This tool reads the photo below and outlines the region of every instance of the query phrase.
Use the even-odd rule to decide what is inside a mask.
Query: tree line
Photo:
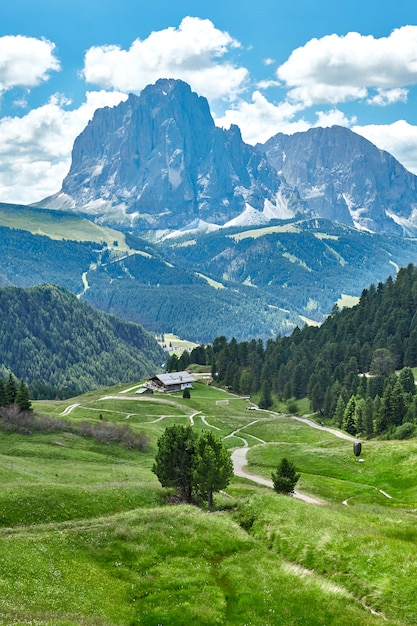
[[[412,366],[417,366],[417,269],[411,264],[399,271],[396,277],[363,290],[358,305],[349,310],[334,308],[332,313],[320,327],[296,328],[290,336],[267,340],[255,340],[239,342],[233,338],[229,341],[223,336],[218,337],[209,345],[202,345],[179,357],[171,356],[167,364],[167,370],[184,369],[192,362],[210,366],[215,382],[243,395],[257,394],[260,408],[272,407],[274,399],[289,401],[308,397],[313,411],[320,413],[354,434],[369,436],[377,435],[402,436],[417,425],[417,404]],[[402,370],[399,376],[394,375],[396,370]]]

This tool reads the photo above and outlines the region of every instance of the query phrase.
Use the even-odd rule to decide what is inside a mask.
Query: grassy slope
[[[65,418],[73,420],[99,420],[101,416],[146,431],[152,443],[147,453],[132,452],[115,445],[104,445],[66,433],[28,436],[0,433],[0,592],[2,600],[0,624],[78,625],[175,624],[335,625],[414,624],[417,610],[414,588],[417,559],[415,513],[417,483],[413,442],[372,442],[363,444],[364,463],[355,463],[350,444],[284,417],[271,419],[268,412],[246,411],[246,401],[198,384],[187,402],[181,396],[136,398],[133,391],[118,395],[126,386],[89,394],[63,402],[37,403],[38,412],[58,416],[70,405],[77,405]],[[202,416],[224,436],[241,428],[236,437],[227,439],[228,445],[242,445],[237,436],[248,436],[250,469],[268,477],[283,453],[295,460],[301,473],[300,488],[320,496],[327,502],[323,507],[311,506],[236,478],[224,494],[217,494],[218,511],[210,513],[186,506],[164,506],[164,493],[151,470],[158,437],[169,423],[189,423],[192,415],[195,429],[205,428]],[[379,488],[393,496],[392,501],[380,493]],[[270,443],[259,446],[259,438]],[[215,404],[228,398],[228,404]]]
[[[13,205],[0,203],[0,225],[10,228],[28,231],[36,235],[45,235],[53,239],[64,239],[78,241],[91,241],[99,243],[106,242],[109,246],[113,246],[116,240],[119,250],[128,250],[124,234],[118,231],[95,224],[91,221],[73,214],[65,212],[34,208],[27,206]]]

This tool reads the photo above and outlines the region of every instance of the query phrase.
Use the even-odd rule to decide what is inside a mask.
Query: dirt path
[[[65,416],[69,414],[76,408],[81,405],[79,403],[75,403],[66,407],[62,413],[61,412],[60,416]]]
[[[249,472],[245,469],[247,465],[247,454],[249,450],[249,445],[247,440],[238,433],[249,426],[265,419],[266,418],[260,418],[235,431],[226,437],[238,437],[243,443],[243,447],[234,450],[231,456],[235,475],[246,478],[258,484],[273,488],[273,484],[272,480],[267,479]],[[304,423],[310,427],[328,432],[339,438],[350,441],[355,441],[355,438],[338,430],[320,425],[310,419],[294,416],[289,416],[293,419]],[[312,496],[296,490],[292,496],[309,504],[321,505],[325,503],[318,498]],[[266,445],[268,443],[256,437],[252,437],[258,440],[261,444]],[[279,413],[274,415],[280,417]]]
[[[273,481],[248,472],[244,469],[247,465],[247,454],[250,448],[246,439],[239,437],[244,443],[243,447],[234,450],[231,456],[233,464],[234,472],[235,476],[243,477],[261,485],[273,488]],[[293,497],[303,501],[309,504],[321,505],[325,503],[322,500],[295,490],[293,496]]]
[[[325,431],[330,433],[339,438],[350,441],[356,441],[356,438],[352,436],[342,432],[336,429],[333,429],[328,427],[322,426],[313,421],[309,419],[296,416],[289,416],[293,419],[304,423],[311,427],[316,429]]]

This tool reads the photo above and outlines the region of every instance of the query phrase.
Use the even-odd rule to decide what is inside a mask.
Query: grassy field
[[[248,411],[248,401],[202,384],[195,384],[188,401],[179,394],[137,397],[134,384],[94,392],[63,402],[34,402],[36,412],[74,422],[107,420],[128,424],[137,432],[145,432],[150,442],[147,452],[128,450],[117,444],[103,444],[65,429],[56,433],[24,435],[0,433],[0,625],[76,626],[81,625],[260,625],[406,625],[417,624],[417,601],[414,582],[417,572],[417,450],[415,440],[363,442],[362,463],[355,462],[351,443],[286,416],[263,411]],[[191,424],[197,430],[213,428],[231,449],[248,443],[249,470],[268,479],[283,455],[293,460],[302,475],[296,489],[318,496],[324,505],[309,505],[236,476],[225,492],[216,495],[214,512],[183,505],[173,506],[151,470],[158,438],[166,426],[174,423]]]
[[[25,206],[0,204],[0,225],[6,227],[29,231],[36,235],[44,235],[57,240],[64,239],[78,241],[91,241],[99,243],[106,242],[109,246],[113,246],[116,240],[119,251],[124,251],[128,249],[124,234],[118,231],[98,225],[84,218],[64,212],[48,210],[42,210]]]

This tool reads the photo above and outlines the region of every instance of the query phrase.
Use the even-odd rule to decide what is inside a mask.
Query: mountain
[[[176,80],[162,79],[144,89],[140,96],[130,95],[128,100],[113,108],[106,108],[96,111],[93,119],[74,143],[71,168],[63,183],[61,192],[39,205],[57,208],[69,208],[95,216],[104,222],[140,230],[159,229],[177,229],[186,226],[203,226],[207,223],[222,225],[229,223],[246,212],[254,211],[264,216],[265,222],[274,217],[289,217],[295,213],[286,205],[295,198],[282,198],[280,177],[259,151],[243,142],[237,125],[226,131],[215,126],[206,98],[196,95],[186,83]]]
[[[417,179],[389,154],[377,148],[366,139],[343,127],[317,128],[292,135],[277,134],[264,144],[254,147],[243,142],[239,128],[233,125],[227,130],[215,127],[206,98],[197,96],[184,81],[161,79],[143,90],[139,96],[131,95],[116,107],[97,110],[92,120],[74,143],[71,167],[60,192],[40,202],[37,206],[58,209],[70,209],[117,228],[180,234],[184,232],[263,224],[278,219],[288,219],[296,216],[319,217],[372,232],[401,236],[417,235]]]
[[[259,148],[286,183],[296,189],[311,214],[364,230],[392,235],[415,235],[417,231],[417,177],[408,171],[390,154],[376,147],[363,137],[343,127],[335,126],[329,128],[315,128],[291,135],[277,134]]]
[[[0,289],[0,371],[5,377],[10,370],[17,378],[23,378],[30,386],[33,395],[69,397],[102,386],[142,379],[156,371],[164,360],[164,355],[155,340],[139,326],[108,315],[93,308],[64,289],[49,285],[28,288],[4,287]]]

